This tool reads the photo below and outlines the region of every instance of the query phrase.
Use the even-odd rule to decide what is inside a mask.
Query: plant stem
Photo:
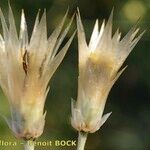
[[[34,150],[34,143],[31,141],[25,141],[24,148],[24,150]]]
[[[88,133],[84,132],[79,132],[78,139],[78,141],[77,150],[84,150],[85,145],[87,138]]]

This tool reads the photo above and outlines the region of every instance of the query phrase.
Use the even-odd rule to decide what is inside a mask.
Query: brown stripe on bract
[[[28,72],[28,68],[29,58],[29,54],[26,49],[23,56],[23,63],[22,61],[24,71],[25,71],[26,76]]]
[[[43,76],[42,75],[44,64],[46,60],[47,56],[46,54],[43,60],[39,69],[39,77]]]

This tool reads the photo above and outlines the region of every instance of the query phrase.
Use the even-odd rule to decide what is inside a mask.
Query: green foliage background
[[[139,17],[141,17],[140,26],[142,30],[147,29],[146,33],[134,49],[124,64],[129,66],[121,76],[112,89],[109,95],[105,109],[105,112],[113,112],[111,116],[101,129],[94,134],[89,135],[85,150],[150,150],[150,91],[150,66],[149,68],[150,60],[150,34],[149,30],[150,24],[150,0],[91,0],[24,0],[10,0],[15,16],[18,29],[19,28],[21,8],[25,9],[25,12],[29,29],[29,33],[31,33],[36,14],[39,8],[47,8],[47,21],[49,34],[55,28],[69,6],[70,9],[68,19],[70,18],[72,14],[76,11],[76,7],[79,6],[84,25],[86,30],[87,40],[89,39],[96,19],[98,17],[101,23],[103,18],[107,19],[113,7],[114,7],[114,32],[119,27],[124,36]],[[45,109],[47,110],[46,123],[44,132],[39,141],[52,140],[69,140],[67,139],[75,140],[77,137],[77,132],[70,126],[70,108],[71,98],[76,99],[77,93],[78,61],[77,40],[76,36],[65,58],[55,73],[50,83],[51,88],[46,102]],[[2,118],[0,118],[0,140],[9,140],[13,141],[16,140]],[[9,109],[7,100],[1,91],[0,94],[0,112],[8,116],[9,114]],[[75,150],[75,147],[36,147],[36,150]],[[7,16],[8,4],[7,0],[0,0],[0,6]],[[17,150],[21,149],[21,145],[17,147],[0,147],[0,150]],[[71,35],[76,26],[74,21],[72,28],[66,39]]]

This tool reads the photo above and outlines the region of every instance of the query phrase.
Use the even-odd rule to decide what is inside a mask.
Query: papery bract
[[[62,30],[67,14],[67,12],[65,16],[62,21],[58,26],[53,32],[49,38],[47,38],[46,16],[46,12],[45,10],[39,22],[39,12],[38,12],[32,34],[30,40],[28,38],[28,34],[26,22],[23,10],[22,12],[20,30],[20,34],[18,38],[14,19],[12,11],[9,5],[9,26],[7,26],[5,19],[1,10],[0,11],[0,15],[2,24],[3,32],[3,36],[0,36],[0,84],[4,93],[9,101],[10,106],[11,110],[11,119],[6,119],[10,127],[13,131],[17,137],[21,138],[30,139],[34,139],[38,137],[42,134],[45,122],[45,118],[44,107],[46,97],[49,90],[48,85],[49,81],[64,57],[72,41],[74,34],[73,34],[59,53],[58,50],[70,27],[73,20],[73,16],[67,27],[62,31]]]

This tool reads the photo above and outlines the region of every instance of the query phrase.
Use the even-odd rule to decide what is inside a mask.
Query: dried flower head
[[[78,40],[79,58],[79,66],[78,89],[78,93],[77,102],[72,102],[72,125],[77,131],[92,132],[90,133],[97,131],[103,124],[107,119],[111,113],[106,114],[102,117],[107,97],[111,88],[125,68],[118,72],[123,63],[131,51],[140,39],[144,32],[140,34],[140,35],[136,37],[139,30],[136,26],[131,29],[124,38],[120,40],[121,34],[118,29],[112,37],[112,26],[113,10],[108,21],[106,25],[104,20],[99,31],[99,24],[97,19],[96,21],[92,35],[89,44],[87,45],[84,29],[81,20],[80,15],[78,10],[77,19]]]
[[[39,11],[36,18],[34,27],[30,41],[28,39],[28,34],[26,22],[23,10],[21,17],[20,34],[18,38],[16,29],[15,22],[12,11],[9,5],[9,27],[6,23],[5,19],[1,10],[0,11],[0,16],[2,24],[3,32],[3,38],[0,34],[0,84],[4,93],[8,98],[11,110],[11,119],[9,120],[7,119],[9,126],[14,132],[16,137],[28,139],[34,139],[38,137],[42,134],[45,122],[45,117],[46,113],[44,113],[44,105],[47,94],[49,90],[48,85],[49,81],[64,57],[72,41],[74,34],[71,37],[59,53],[57,55],[57,52],[71,25],[73,17],[66,28],[62,32],[62,28],[66,18],[67,13],[61,22],[48,39],[47,38],[46,16],[46,12],[45,10],[42,16],[40,21],[39,18]]]

